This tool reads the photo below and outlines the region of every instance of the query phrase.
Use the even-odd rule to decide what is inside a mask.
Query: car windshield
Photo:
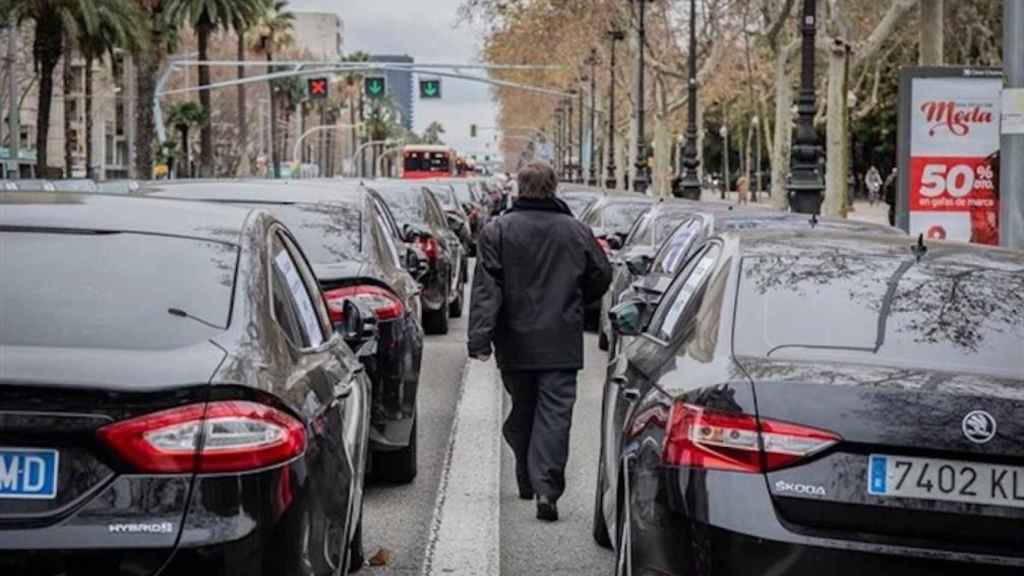
[[[186,346],[212,337],[228,325],[239,250],[233,245],[214,241],[133,233],[65,233],[2,231],[0,239],[0,345],[46,347],[163,350]],[[170,314],[168,309],[182,310],[193,318]]]
[[[362,212],[356,205],[339,203],[318,203],[314,204],[258,204],[251,207],[265,209],[283,223],[292,233],[310,262],[317,264],[331,264],[348,261],[365,261],[367,257],[362,249]]]
[[[1022,372],[1021,354],[1024,349],[1024,268],[994,267],[988,262],[971,261],[968,255],[954,262],[947,258],[937,263],[903,258],[836,253],[825,255],[761,255],[742,258],[734,344],[736,355],[790,359],[815,359],[875,363],[912,368],[976,372],[1019,378]]]
[[[406,225],[421,226],[427,226],[426,213],[426,206],[423,191],[417,188],[395,188],[380,190],[380,196],[391,211],[399,228]]]
[[[602,227],[609,231],[623,234],[627,233],[634,223],[637,217],[650,207],[650,202],[641,202],[627,203],[624,202],[620,203],[613,203],[606,206],[602,212]]]

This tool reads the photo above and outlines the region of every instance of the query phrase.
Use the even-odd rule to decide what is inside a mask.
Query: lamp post
[[[584,154],[584,110],[583,89],[581,87],[577,94],[578,98],[578,107],[579,111],[578,120],[578,153],[576,169],[576,177],[575,181],[582,184],[584,181],[584,170],[582,165]],[[587,80],[586,75],[581,78],[581,84]]]
[[[815,100],[814,73],[816,21],[816,0],[804,0],[801,30],[802,38],[801,87],[797,103],[798,110],[797,133],[791,156],[791,173],[788,186],[790,207],[793,212],[815,214],[820,212],[824,186],[819,165],[821,150],[813,123],[816,105]]]
[[[615,162],[615,65],[616,43],[624,39],[626,35],[621,30],[613,29],[607,33],[610,40],[610,58],[608,104],[608,158],[606,182],[606,188],[613,189],[618,187]]]
[[[589,163],[589,176],[587,180],[588,185],[592,186],[596,186],[597,182],[596,163],[596,144],[595,140],[596,134],[596,74],[597,54],[595,48],[591,48],[587,63],[590,65],[590,104],[589,127],[590,132],[589,139],[590,152]]]
[[[728,129],[723,120],[723,124],[720,129],[720,134],[723,139],[723,180],[721,188],[721,199],[725,200],[727,196],[727,192],[730,186],[729,153]]]
[[[649,178],[646,154],[644,116],[645,99],[644,94],[644,78],[645,50],[646,44],[645,17],[646,5],[649,0],[629,0],[637,4],[637,61],[634,114],[637,133],[637,157],[633,185],[634,192],[645,193],[649,185]]]
[[[561,106],[557,106],[555,109],[555,121],[554,138],[555,142],[554,161],[554,168],[557,174],[561,174],[562,148],[562,116],[563,112]]]
[[[679,190],[676,195],[693,200],[699,200],[701,195],[701,184],[698,173],[699,161],[697,149],[697,130],[696,126],[697,104],[696,33],[696,0],[690,0],[690,30],[688,64],[689,71],[688,84],[688,112],[685,146],[682,152],[682,177],[679,181]]]
[[[568,106],[568,117],[566,127],[566,159],[564,179],[568,182],[572,182],[574,169],[573,164],[573,127],[574,107],[573,98],[578,91],[574,88],[567,90],[571,96],[567,98]]]
[[[762,182],[761,175],[761,144],[760,119],[758,115],[754,115],[751,122],[755,133],[755,144],[756,148],[755,155],[755,180],[756,184],[751,193],[751,201],[756,204],[759,191],[760,191]]]

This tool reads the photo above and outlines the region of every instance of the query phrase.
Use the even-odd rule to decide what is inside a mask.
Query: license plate
[[[1024,508],[1024,467],[1018,467],[968,462],[886,455],[869,455],[868,493],[872,495],[958,502]]]
[[[57,450],[16,448],[0,448],[0,498],[13,499],[52,499],[56,497],[59,456]]]

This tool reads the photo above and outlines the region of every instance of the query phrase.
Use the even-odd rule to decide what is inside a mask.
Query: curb
[[[502,391],[494,361],[482,362],[469,359],[465,370],[442,472],[421,573],[425,576],[438,574],[459,576],[498,575],[500,571],[500,504]]]

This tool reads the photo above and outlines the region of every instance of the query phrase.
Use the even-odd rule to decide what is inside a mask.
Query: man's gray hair
[[[547,162],[537,161],[529,164],[519,171],[517,180],[518,182],[519,196],[524,198],[541,199],[554,198],[558,182],[557,177],[552,167]]]

